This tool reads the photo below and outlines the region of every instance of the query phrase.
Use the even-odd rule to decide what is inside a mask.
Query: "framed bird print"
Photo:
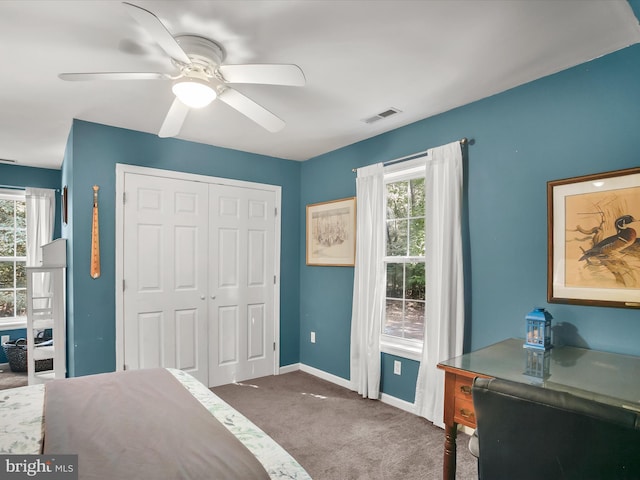
[[[548,271],[547,294],[549,302],[614,307],[640,308],[640,167],[547,182],[548,231]]]

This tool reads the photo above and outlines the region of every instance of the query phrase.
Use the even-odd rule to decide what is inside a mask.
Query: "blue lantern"
[[[533,311],[526,315],[526,334],[524,347],[541,349],[545,350],[551,348],[551,321],[553,317],[543,308],[535,308]]]

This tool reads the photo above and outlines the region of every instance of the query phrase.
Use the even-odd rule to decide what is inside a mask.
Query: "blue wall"
[[[416,381],[420,362],[415,361],[389,354],[382,354],[381,365],[381,379],[380,390],[385,393],[410,403],[414,402],[416,390]],[[394,361],[400,362],[401,366],[401,373],[398,375],[394,374]],[[412,382],[407,380],[412,378]]]
[[[640,127],[640,46],[634,46],[517,88],[301,163],[292,162],[78,121],[74,122],[61,172],[0,165],[0,184],[43,186],[69,185],[69,222],[60,232],[69,240],[69,374],[81,375],[115,369],[115,250],[115,163],[125,163],[279,185],[283,185],[282,242],[281,325],[281,365],[300,362],[348,380],[349,376],[349,346],[353,267],[308,267],[305,263],[305,205],[355,195],[355,176],[350,169],[402,156],[466,137],[474,139],[466,163],[466,196],[467,328],[466,349],[476,349],[508,337],[522,337],[525,314],[535,306],[546,306],[567,334],[565,342],[603,350],[640,355],[640,316],[638,310],[546,304],[546,181],[639,166],[636,137]],[[409,402],[413,400],[418,363],[383,354],[382,391]],[[100,184],[102,275],[97,281],[88,279],[92,184]],[[402,376],[393,376],[393,360],[403,361]],[[316,331],[316,344],[309,343],[310,332]]]
[[[300,218],[300,163],[174,139],[162,139],[154,135],[79,121],[74,121],[63,166],[63,178],[69,183],[70,205],[70,223],[63,233],[73,242],[70,248],[69,277],[73,279],[68,296],[71,315],[68,326],[71,351],[69,357],[69,376],[76,376],[115,370],[115,163],[136,165],[282,186],[281,284],[280,363],[285,365],[297,362],[299,357],[299,278],[298,261]],[[97,280],[90,279],[89,270],[93,185],[99,185],[100,218],[101,275]]]
[[[547,218],[546,209],[546,183],[551,180],[640,166],[637,138],[640,127],[640,46],[637,45],[497,95],[318,157],[302,164],[301,193],[301,221],[307,204],[355,195],[355,176],[350,169],[377,162],[388,160],[467,137],[476,141],[468,149],[466,192],[467,208],[467,329],[466,348],[474,350],[508,337],[524,337],[524,316],[535,306],[548,307],[556,324],[563,323],[564,342],[602,350],[640,355],[640,311],[630,309],[574,306],[546,303]],[[349,345],[353,268],[309,267],[304,262],[305,229],[300,232],[301,332],[300,362],[344,378],[349,379]],[[383,362],[383,392],[405,399],[415,387],[416,377],[412,370],[398,378],[389,378],[388,359]],[[310,345],[308,333],[313,330],[318,331],[317,342]]]
[[[0,334],[3,336],[8,335],[10,341],[19,339],[24,338],[26,339],[26,329],[11,329],[9,330],[4,330],[0,331]],[[4,348],[0,348],[0,364],[4,363],[8,363],[8,359],[5,353]]]

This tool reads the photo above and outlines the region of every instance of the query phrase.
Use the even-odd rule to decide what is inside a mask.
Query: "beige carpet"
[[[246,416],[273,438],[298,460],[314,480],[434,480],[442,478],[442,461],[445,432],[424,419],[377,401],[362,399],[358,394],[303,372],[299,371],[213,388],[214,392]],[[469,480],[477,478],[477,461],[468,451],[468,436],[462,433],[458,435],[457,479]]]
[[[0,369],[0,390],[24,386],[26,386],[28,382],[27,377],[27,372],[21,373],[12,372],[8,367],[5,369]]]

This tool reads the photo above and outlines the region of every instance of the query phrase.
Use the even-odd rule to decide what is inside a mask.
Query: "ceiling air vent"
[[[383,119],[387,118],[396,114],[401,113],[401,110],[400,110],[396,108],[390,108],[373,116],[362,120],[364,123],[371,124]]]

